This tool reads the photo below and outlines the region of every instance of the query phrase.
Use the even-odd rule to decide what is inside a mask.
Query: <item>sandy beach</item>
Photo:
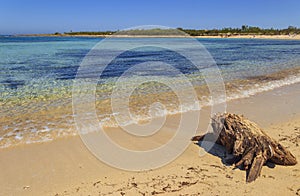
[[[238,39],[274,39],[291,40],[298,40],[300,39],[300,35],[232,35],[227,37],[221,36],[195,36],[195,38],[221,38]]]
[[[93,0],[68,2],[56,1],[16,1],[2,1],[0,17],[4,19],[0,26],[0,196],[191,196],[199,195],[210,196],[274,196],[300,196],[300,9],[300,1],[285,1],[273,3],[262,1],[233,2],[227,1],[100,1]]]
[[[100,161],[89,152],[77,135],[44,143],[22,145],[0,149],[0,167],[1,171],[0,186],[0,195],[157,195],[258,195],[291,195],[300,194],[300,164],[288,167],[269,164],[263,167],[260,177],[254,182],[249,184],[245,182],[246,175],[245,171],[234,168],[223,163],[224,159],[227,155],[224,149],[217,145],[203,156],[199,156],[199,150],[205,150],[192,142],[183,154],[170,164],[150,171],[130,172],[113,168]],[[259,124],[270,136],[279,141],[291,151],[299,161],[300,157],[300,105],[299,100],[300,94],[299,90],[300,84],[296,84],[257,94],[248,98],[234,100],[227,103],[227,111],[245,115],[249,119]],[[139,144],[120,136],[118,131],[106,130],[112,138],[119,140],[122,145],[134,148]],[[170,118],[164,129],[171,130],[176,122],[176,116]],[[205,116],[201,121],[198,132],[205,130]],[[158,143],[168,139],[164,133],[156,138]],[[148,141],[150,146],[154,139],[143,141],[146,147]],[[201,112],[205,113],[209,112],[209,108],[203,108]]]
[[[153,37],[157,37],[168,38],[166,37],[175,38],[187,37],[198,38],[210,38],[235,39],[269,39],[288,40],[298,40],[300,39],[300,35],[237,35],[223,36],[217,35],[219,36],[188,36],[190,35],[184,36],[145,36],[141,35],[143,36],[120,35],[116,34],[117,35],[105,35],[95,36],[98,37],[103,37],[107,38],[114,37],[121,37],[119,38],[126,37],[138,37],[142,38]],[[91,37],[93,37],[92,35]]]
[[[149,36],[145,35],[121,35],[117,34],[107,35],[83,35],[85,34],[79,35],[74,35],[62,34],[58,35],[52,34],[28,34],[24,35],[17,35],[19,36],[40,37],[92,37],[97,38],[95,37],[104,38],[216,38],[221,39],[219,38],[226,39],[267,39],[288,40],[300,40],[300,35],[296,34],[297,35],[240,35],[220,36],[192,36],[186,35],[187,36],[178,35],[180,36],[172,35],[165,35],[167,36],[161,35],[153,35]]]

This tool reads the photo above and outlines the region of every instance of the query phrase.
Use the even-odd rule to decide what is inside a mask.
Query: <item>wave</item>
[[[140,115],[136,115],[131,119],[122,124],[122,126],[125,126],[138,123],[141,121],[149,121],[153,118],[161,117],[169,115],[173,115],[191,111],[200,110],[204,107],[212,106],[216,104],[221,104],[221,103],[238,99],[246,98],[266,91],[270,91],[281,87],[290,85],[295,84],[300,82],[300,68],[296,67],[297,68],[288,69],[277,72],[271,74],[253,77],[249,77],[248,79],[240,80],[235,80],[225,83],[226,95],[226,99],[225,100],[221,98],[216,100],[212,100],[206,86],[202,86],[194,87],[201,89],[198,93],[198,98],[199,100],[194,103],[186,105],[176,105],[174,104],[170,107],[164,103],[165,107],[161,109],[157,108],[157,112],[153,115],[153,113],[151,116],[146,114]],[[118,123],[114,120],[114,116],[119,114],[115,113],[108,117],[101,119],[100,124],[103,127],[119,127]],[[141,101],[145,102],[146,96]],[[136,109],[140,111],[140,108]],[[149,100],[149,94],[148,97]]]
[[[35,113],[26,114],[10,118],[2,117],[3,125],[2,127],[3,133],[0,137],[0,148],[5,148],[22,144],[36,143],[52,141],[54,139],[69,136],[78,135],[75,127],[72,110],[72,104],[70,100],[67,106],[62,107],[56,104],[54,109],[48,108],[47,113],[42,115],[39,112]],[[133,118],[123,122],[122,126],[146,122],[151,120],[151,118],[160,117],[198,110],[202,108],[221,103],[224,100],[220,99],[213,102],[210,96],[207,86],[203,85],[195,86],[195,92],[197,92],[198,100],[193,103],[180,105],[174,93],[170,92],[159,92],[156,94],[141,95],[133,97],[130,109]],[[244,98],[252,96],[262,92],[268,91],[285,86],[295,84],[300,82],[300,67],[296,67],[265,75],[233,80],[225,82],[226,95],[226,101]],[[109,98],[101,101],[96,108],[100,125],[103,127],[118,127],[119,125],[114,118],[120,114],[111,112]],[[151,116],[148,111],[151,105],[159,101],[165,107],[155,107]],[[33,121],[27,119],[37,119]],[[11,120],[13,123],[8,125]]]

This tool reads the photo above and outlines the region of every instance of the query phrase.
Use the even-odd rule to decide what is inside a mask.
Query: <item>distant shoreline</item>
[[[219,38],[228,39],[273,39],[294,40],[300,40],[300,36],[299,34],[295,35],[239,35],[223,36],[219,35],[215,36],[206,36],[208,35],[200,36],[192,36],[186,35],[188,36],[178,35],[91,35],[85,34],[75,35],[61,34],[57,35],[53,34],[21,34],[19,35],[13,35],[11,36],[38,37],[81,37],[102,38],[113,38],[111,37],[118,38],[189,38],[187,37],[196,38],[216,38],[221,39]]]

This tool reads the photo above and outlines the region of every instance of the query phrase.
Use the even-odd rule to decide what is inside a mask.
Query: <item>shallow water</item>
[[[72,109],[72,86],[80,63],[93,46],[103,39],[99,38],[44,37],[0,37],[0,122],[0,146],[4,147],[17,144],[52,140],[57,137],[76,134]],[[225,82],[227,100],[245,97],[264,91],[273,89],[282,86],[300,82],[299,72],[300,68],[300,41],[285,40],[225,39],[198,39],[212,55],[218,66]],[[118,126],[114,118],[115,113],[111,109],[111,94],[114,89],[114,85],[118,78],[134,64],[152,61],[162,61],[176,67],[195,87],[199,103],[201,107],[211,104],[210,93],[204,79],[190,63],[179,55],[169,50],[147,47],[125,52],[108,65],[98,83],[96,91],[96,106],[99,122],[104,126]],[[136,88],[129,100],[130,110],[134,119],[127,122],[128,124],[140,121],[146,120],[150,117],[148,113],[150,105],[159,101],[166,107],[156,111],[154,115],[159,116],[197,109],[192,105],[180,105],[177,97],[168,86],[155,82],[145,82]],[[185,90],[184,82],[172,72],[157,66],[148,70],[144,69],[136,74],[145,79],[162,76],[173,83],[181,91]],[[159,38],[163,41],[171,38]],[[177,38],[176,42],[180,43]]]

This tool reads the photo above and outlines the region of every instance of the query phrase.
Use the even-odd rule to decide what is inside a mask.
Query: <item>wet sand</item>
[[[0,195],[135,195],[153,195],[157,194],[170,195],[194,195],[255,195],[259,194],[288,195],[300,194],[300,164],[293,166],[264,166],[260,177],[254,182],[250,184],[245,184],[246,172],[226,165],[222,161],[226,154],[223,148],[216,146],[204,156],[199,156],[200,147],[192,142],[184,153],[173,162],[161,168],[144,172],[129,172],[113,168],[101,162],[88,151],[78,136],[57,139],[51,142],[35,144],[30,144],[0,149],[0,166],[1,170],[0,183]],[[242,114],[259,124],[272,137],[279,140],[300,160],[300,83],[257,94],[248,98],[238,99],[227,103],[227,111]],[[171,116],[168,120],[161,133],[139,143],[125,136],[120,136],[121,130],[106,130],[110,137],[128,148],[139,149],[143,146],[151,148],[168,140],[172,131],[178,123],[178,116]],[[206,130],[210,108],[203,108],[201,112],[201,122],[197,132],[201,133]]]
[[[77,134],[76,128],[74,123],[72,105],[72,96],[71,92],[67,93],[63,92],[57,96],[51,96],[44,100],[42,95],[35,100],[17,97],[0,102],[1,113],[0,117],[0,121],[3,126],[0,135],[0,148],[5,148],[10,146],[21,145],[28,143],[35,143],[43,141],[49,141],[61,137],[71,136]],[[225,82],[225,87],[228,101],[234,99],[242,98],[281,86],[289,85],[300,81],[300,67],[295,67],[260,76],[250,77],[242,80],[240,79]],[[146,121],[149,117],[149,107],[158,101],[164,105],[167,111],[163,111],[163,109],[158,109],[156,113],[157,116],[167,113],[171,114],[178,113],[194,108],[194,105],[183,103],[183,108],[177,107],[180,105],[179,100],[175,93],[169,90],[161,91],[163,87],[158,85],[153,89],[151,84],[137,90],[138,93],[134,93],[130,96],[129,103],[131,114],[139,121]],[[112,111],[111,103],[111,99],[102,99],[99,97],[96,102],[96,110],[100,123],[104,126],[115,127],[117,124]],[[206,85],[195,86],[195,91],[202,107],[210,105],[210,91]],[[112,92],[112,88],[109,90],[103,87],[104,92],[100,89],[96,91],[97,96],[105,96],[109,97]],[[207,108],[203,108],[204,113],[201,117],[202,122],[205,117],[208,119]],[[176,120],[171,120],[170,124],[173,130],[175,125],[173,125]],[[191,94],[183,90],[181,94]],[[126,123],[130,123],[132,119],[127,119]],[[220,96],[216,96],[217,102]],[[124,101],[121,98],[121,103]]]

